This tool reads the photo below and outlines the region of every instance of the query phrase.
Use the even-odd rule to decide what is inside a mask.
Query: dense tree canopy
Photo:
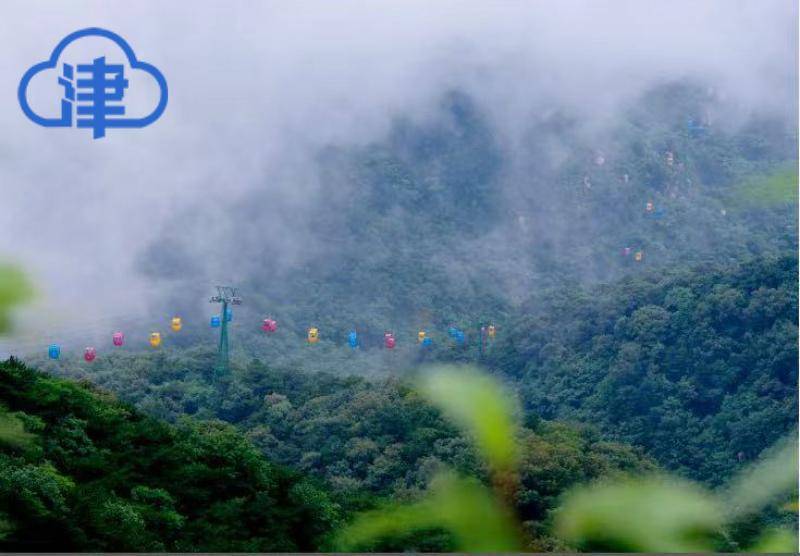
[[[547,292],[531,302],[522,316],[512,321],[490,355],[490,366],[516,379],[528,410],[548,419],[575,419],[596,424],[610,437],[643,447],[662,464],[690,476],[719,483],[797,425],[797,261],[796,257],[756,259],[744,264],[716,265],[629,278],[611,287]]]
[[[20,422],[17,436],[0,435],[0,509],[4,531],[0,546],[9,550],[253,551],[325,549],[329,532],[357,510],[379,506],[382,500],[414,499],[424,489],[432,475],[448,464],[466,475],[486,478],[486,470],[475,456],[470,440],[461,435],[409,387],[393,379],[375,387],[363,379],[349,380],[319,377],[290,385],[289,377],[255,365],[247,372],[255,393],[242,405],[259,407],[236,423],[249,439],[217,419],[197,421],[181,416],[174,426],[145,415],[86,384],[48,377],[11,360],[0,365],[2,417]],[[592,429],[533,420],[517,440],[523,456],[516,507],[529,530],[546,547],[558,542],[550,537],[551,515],[560,495],[572,485],[600,477],[654,469],[655,465],[634,448],[603,440]],[[383,548],[417,546],[440,550],[452,548],[449,538],[438,531],[424,531]],[[265,457],[296,466],[303,474],[270,462]],[[238,409],[227,403],[219,411],[230,417]],[[272,386],[259,386],[259,378]]]
[[[0,404],[33,435],[20,442],[4,442],[0,450],[0,515],[6,525],[0,545],[6,551],[286,551],[311,550],[338,519],[338,508],[314,482],[266,461],[256,448],[228,425],[218,422],[197,423],[185,420],[176,425],[165,424],[84,385],[47,377],[12,361],[0,364]]]

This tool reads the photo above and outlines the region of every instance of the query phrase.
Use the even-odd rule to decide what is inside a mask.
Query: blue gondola
[[[213,329],[214,328],[220,327],[221,323],[220,317],[216,316],[212,316],[210,320],[210,325]]]
[[[60,355],[60,346],[56,345],[57,344],[53,344],[48,347],[48,355],[50,359],[59,359]]]
[[[455,327],[449,327],[448,330],[448,335],[458,344],[463,344],[465,341],[465,335],[463,331]]]
[[[228,308],[225,313],[226,321],[228,322],[232,321],[233,313],[232,309]]]
[[[357,334],[355,331],[351,331],[348,335],[348,344],[352,349],[356,349],[358,346],[358,339]]]
[[[422,340],[421,345],[424,347],[430,347],[432,344],[432,340],[430,337],[426,337]]]

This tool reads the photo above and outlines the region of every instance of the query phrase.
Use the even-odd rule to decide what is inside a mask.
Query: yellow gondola
[[[420,330],[418,333],[418,343],[423,343],[426,337],[426,333],[424,330]]]
[[[643,259],[644,255],[643,251],[637,251],[634,256],[635,261],[637,262],[641,262]]]
[[[316,327],[312,327],[308,329],[307,339],[308,343],[313,344],[318,342],[319,338],[319,332],[317,328]]]
[[[156,332],[154,332],[150,334],[149,341],[150,345],[155,348],[160,346],[161,342],[161,337],[160,333]]]
[[[171,321],[171,327],[172,331],[177,332],[181,330],[182,326],[182,321],[180,317],[173,317]]]

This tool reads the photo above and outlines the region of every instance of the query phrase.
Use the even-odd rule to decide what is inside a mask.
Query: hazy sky
[[[585,119],[587,130],[603,128],[625,102],[652,85],[683,77],[700,78],[713,85],[730,100],[732,122],[758,111],[796,116],[797,10],[796,1],[688,1],[366,2],[195,2],[129,1],[66,2],[4,1],[0,10],[0,182],[0,257],[20,261],[36,281],[41,295],[32,315],[55,325],[66,322],[79,302],[87,319],[136,314],[151,285],[136,274],[134,261],[174,214],[193,211],[208,224],[194,228],[193,253],[203,262],[230,246],[218,243],[230,221],[224,209],[254,187],[268,188],[274,196],[272,229],[252,231],[291,249],[293,227],[302,228],[304,208],[324,200],[325,191],[316,174],[312,159],[320,147],[360,145],[381,139],[395,116],[404,115],[422,121],[431,117],[444,91],[458,87],[474,97],[487,112],[499,142],[512,152],[531,118],[553,108],[567,109]],[[29,66],[48,57],[56,43],[71,31],[90,26],[105,27],[125,37],[141,59],[160,67],[169,82],[170,101],[162,119],[143,130],[110,130],[106,139],[92,140],[89,130],[40,128],[25,119],[15,98],[19,79]]]

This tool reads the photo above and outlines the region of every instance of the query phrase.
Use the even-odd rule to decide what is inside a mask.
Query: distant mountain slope
[[[276,201],[270,184],[251,189],[246,197],[225,208],[226,225],[214,246],[228,252],[227,272],[236,273],[245,302],[237,311],[232,349],[313,370],[397,368],[413,361],[413,356],[386,361],[356,354],[344,361],[328,351],[322,362],[302,349],[306,327],[319,326],[322,346],[344,345],[348,330],[359,330],[363,348],[378,348],[387,328],[397,334],[399,351],[414,340],[418,327],[440,332],[452,324],[473,328],[480,322],[499,321],[536,290],[566,283],[596,284],[655,269],[782,254],[796,249],[797,216],[791,202],[764,204],[742,193],[742,185],[787,174],[786,186],[796,188],[796,134],[789,123],[755,118],[731,126],[715,93],[683,82],[660,86],[614,114],[604,130],[593,132],[574,116],[557,112],[528,115],[518,124],[528,131],[512,146],[492,122],[490,108],[457,91],[443,98],[438,112],[427,119],[401,114],[382,141],[359,147],[330,146],[319,153],[315,170],[321,183],[318,198],[307,200],[288,229],[267,233],[275,226],[262,208]],[[187,318],[183,344],[210,341],[202,300],[218,276],[204,278],[195,259],[193,226],[203,225],[193,210],[175,217],[151,250],[141,254],[141,269],[165,289],[174,288],[153,310],[179,312]],[[268,314],[279,320],[280,334],[264,339],[257,325]],[[274,244],[290,245],[291,261]]]
[[[495,370],[515,378],[529,411],[548,419],[573,419],[596,424],[611,438],[642,446],[663,465],[694,477],[717,483],[797,426],[798,381],[797,258],[758,258],[742,264],[706,265],[690,270],[679,269],[630,277],[612,285],[593,289],[569,288],[540,293],[526,308],[523,315],[508,324],[490,354],[489,363]]]

